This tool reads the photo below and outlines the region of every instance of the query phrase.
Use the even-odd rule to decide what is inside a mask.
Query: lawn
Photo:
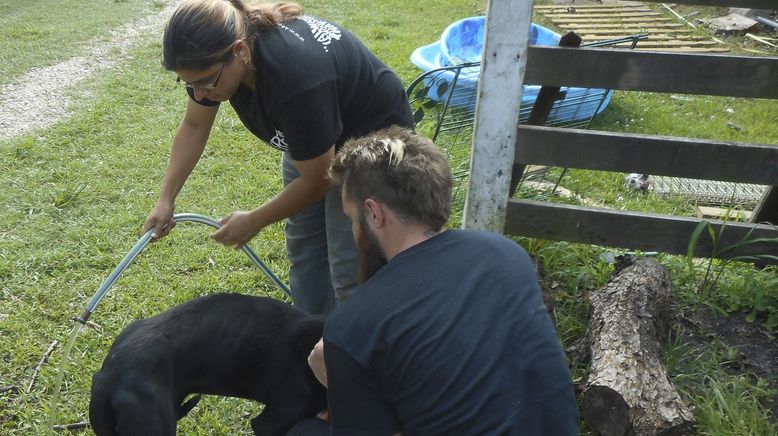
[[[118,281],[90,319],[100,326],[82,331],[75,342],[59,400],[50,408],[57,369],[74,316],[80,314],[97,288],[138,239],[143,221],[155,202],[167,160],[171,140],[183,112],[186,94],[160,65],[161,46],[159,34],[138,46],[112,70],[71,92],[76,102],[72,117],[48,129],[0,143],[0,345],[0,387],[21,387],[0,394],[0,433],[18,435],[44,432],[51,413],[56,424],[86,421],[91,375],[98,369],[112,340],[131,320],[148,316],[199,295],[230,291],[284,298],[242,253],[223,248],[208,238],[211,229],[197,224],[181,223],[170,236],[148,248]],[[163,1],[82,0],[25,2],[0,0],[0,84],[10,82],[32,67],[52,64],[75,55],[120,25],[161,9]],[[697,434],[774,434],[775,426],[769,420],[770,400],[776,395],[768,380],[744,376],[726,364],[737,358],[737,352],[712,340],[704,347],[678,336],[667,340],[667,358],[671,374],[686,397],[699,408]],[[232,211],[251,209],[280,189],[280,154],[250,135],[226,104],[219,115],[206,152],[178,199],[177,210],[218,218]],[[778,144],[775,102],[696,97],[690,102],[644,93],[617,93],[610,108],[595,120],[594,128]],[[415,47],[434,41],[448,22],[483,12],[486,0],[370,1],[366,0],[304,0],[308,12],[340,23],[362,38],[375,53],[399,73],[406,85],[420,72],[407,60]],[[729,265],[713,295],[700,296],[693,284],[704,264],[691,272],[681,257],[661,256],[674,273],[679,313],[714,306],[724,313],[752,315],[753,322],[775,335],[778,321],[778,279],[774,267],[758,271],[746,264]],[[546,263],[546,283],[557,283],[555,320],[562,340],[568,346],[584,334],[587,308],[584,294],[607,281],[612,267],[600,258],[603,248],[519,238],[519,242]],[[572,170],[562,183],[571,190],[615,207],[687,214],[692,209],[681,201],[639,196],[623,189],[622,175]],[[179,425],[180,434],[249,434],[248,418],[259,412],[259,406],[242,400],[207,397]],[[264,229],[250,244],[273,271],[286,281],[287,263],[281,224]],[[27,389],[36,365],[54,340],[59,342],[31,390]],[[585,375],[587,368],[574,368],[575,377]],[[744,129],[727,128],[730,118]]]

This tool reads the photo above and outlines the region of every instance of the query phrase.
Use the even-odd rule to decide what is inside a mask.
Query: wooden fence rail
[[[647,174],[768,185],[778,185],[778,146],[732,142],[714,141],[686,138],[571,129],[559,129],[550,127],[520,126],[518,132],[515,163]]]
[[[734,56],[730,55],[670,53],[639,51],[623,49],[585,49],[531,46],[529,50],[525,83],[554,86],[571,86],[639,91],[727,96],[749,98],[778,98],[778,58]]]
[[[504,70],[495,78],[489,72],[489,64],[500,58],[487,45],[483,55],[476,126],[493,114],[515,111],[513,95],[525,83],[551,87],[568,86],[668,93],[778,99],[778,58],[682,53],[654,52],[612,49],[528,46],[526,52],[526,68],[522,62],[513,82],[505,82]],[[474,137],[473,162],[487,149],[514,149],[513,166],[541,165],[662,175],[778,186],[778,146],[650,135],[589,131],[533,126],[521,126],[511,131],[489,129]],[[701,219],[510,199],[504,182],[505,162],[480,160],[480,169],[471,165],[470,184],[464,226],[488,229],[523,236],[686,255],[689,240]],[[717,232],[723,228],[720,240],[716,241],[705,232],[696,245],[695,255],[723,257],[763,254],[778,256],[778,244],[766,240],[778,237],[778,227],[767,224],[712,221]],[[491,0],[486,11],[500,10],[499,19],[487,24],[485,40],[490,41],[490,35],[516,34],[517,22],[502,12],[532,6],[532,0]],[[776,9],[776,0],[674,0],[674,3]],[[778,224],[778,194],[774,188],[765,197],[754,218]],[[758,240],[736,252],[720,250],[746,238]],[[511,100],[503,99],[500,95],[511,95]],[[580,6],[594,9],[605,6]],[[528,44],[522,37],[518,44]]]
[[[685,255],[687,251],[691,236],[701,220],[692,218],[566,205],[529,200],[508,200],[505,233],[538,238],[634,249]],[[719,250],[732,246],[746,239],[753,240],[777,237],[778,232],[774,226],[769,225],[732,222],[726,223],[719,220],[712,220],[716,235],[724,225],[718,245]],[[749,244],[736,251],[715,252],[713,241],[705,231],[695,246],[694,256],[728,258],[735,256],[756,255],[776,252],[776,243],[762,242]],[[768,259],[763,263],[777,263]]]

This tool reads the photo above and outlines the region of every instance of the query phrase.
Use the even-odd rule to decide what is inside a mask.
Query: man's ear
[[[369,198],[364,201],[364,211],[366,220],[370,226],[374,229],[381,228],[385,224],[386,216],[384,208],[382,204],[371,198]]]

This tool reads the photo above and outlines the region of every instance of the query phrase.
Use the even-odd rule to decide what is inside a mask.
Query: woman
[[[336,151],[344,141],[395,124],[412,127],[412,114],[399,78],[346,29],[324,20],[303,14],[302,7],[293,3],[246,5],[240,0],[186,0],[179,5],[167,24],[163,41],[163,63],[166,69],[176,72],[188,95],[186,112],[174,138],[170,159],[158,201],[144,225],[144,231],[153,228],[155,238],[162,238],[172,229],[175,198],[198,161],[205,147],[220,103],[229,100],[242,122],[254,135],[283,152],[282,162],[284,187],[278,195],[249,212],[234,212],[221,219],[222,227],[211,236],[224,245],[239,248],[271,223],[286,219],[285,233],[291,265],[290,286],[295,305],[311,313],[327,314],[334,309],[337,300],[345,299],[354,285],[357,260],[350,220],[343,214],[339,189],[328,185],[326,171]]]

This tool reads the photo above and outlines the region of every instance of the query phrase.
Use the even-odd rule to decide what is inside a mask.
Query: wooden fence
[[[700,219],[567,205],[509,198],[511,174],[517,174],[515,167],[532,164],[761,184],[778,186],[778,145],[744,143],[531,126],[517,126],[519,101],[523,82],[552,86],[568,86],[668,93],[778,99],[778,58],[689,53],[529,46],[526,33],[515,30],[529,27],[533,0],[491,0],[488,5],[486,32],[476,115],[469,187],[463,226],[523,236],[679,254],[685,254],[692,234]],[[778,230],[767,222],[778,224],[778,190],[771,188],[754,215],[754,223],[711,221],[716,229],[725,226],[719,246],[726,246],[748,238],[778,238]],[[736,252],[714,253],[714,242],[706,233],[697,243],[695,254],[699,257],[765,254],[778,255],[778,246],[771,242],[756,242]],[[775,0],[674,0],[674,3],[775,9]]]

